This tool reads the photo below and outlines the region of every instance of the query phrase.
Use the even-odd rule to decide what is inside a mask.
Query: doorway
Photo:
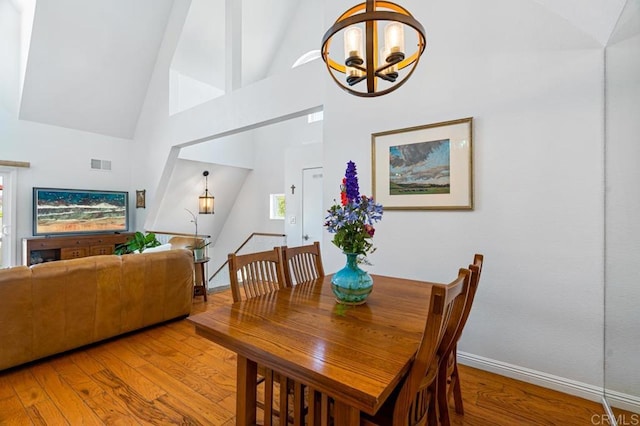
[[[15,265],[14,255],[15,240],[12,233],[12,221],[14,216],[15,196],[14,183],[15,185],[15,172],[7,169],[0,168],[0,268],[3,268]]]
[[[323,199],[323,167],[316,167],[314,168],[306,168],[302,170],[303,176],[302,201],[302,245],[307,245],[317,241],[322,242],[322,233],[323,229],[324,215],[322,203]]]

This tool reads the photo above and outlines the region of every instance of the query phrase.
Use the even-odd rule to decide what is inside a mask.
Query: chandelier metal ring
[[[402,86],[414,71],[426,46],[426,40],[424,28],[406,9],[394,3],[385,1],[368,0],[351,8],[341,15],[323,37],[321,51],[322,57],[333,80],[344,90],[351,94],[362,97],[372,97],[384,95]],[[417,38],[417,50],[408,56],[403,51],[390,54],[386,57],[386,61],[379,65],[377,23],[383,21],[402,24],[413,29]],[[330,48],[333,37],[339,32],[361,23],[365,23],[365,36],[366,46],[364,59],[361,54],[347,57],[343,65],[330,56]],[[394,84],[383,90],[377,90],[377,79],[385,80]],[[359,91],[352,88],[356,84],[366,80],[367,91]],[[397,82],[398,71],[409,66],[413,67]],[[346,75],[345,81],[341,81],[336,75],[337,73]],[[377,10],[383,7],[390,10]]]

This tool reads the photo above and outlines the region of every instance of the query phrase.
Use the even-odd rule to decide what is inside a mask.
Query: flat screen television
[[[51,235],[128,232],[128,191],[109,191],[43,188],[33,187],[33,236]]]

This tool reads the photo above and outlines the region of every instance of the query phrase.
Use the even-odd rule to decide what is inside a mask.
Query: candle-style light
[[[404,28],[402,24],[398,22],[391,22],[385,26],[384,32],[385,50],[391,55],[386,58],[387,62],[390,62],[396,58],[400,60],[403,60],[405,56],[404,51]]]
[[[356,67],[364,65],[363,54],[362,29],[356,26],[352,26],[345,31],[344,38],[344,45],[346,72],[346,78],[348,83],[352,85],[364,79],[365,77],[365,73]]]

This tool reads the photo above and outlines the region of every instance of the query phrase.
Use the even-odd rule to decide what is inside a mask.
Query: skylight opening
[[[311,50],[298,58],[293,65],[292,68],[295,68],[299,66],[312,61],[320,58],[321,56],[320,50]]]

